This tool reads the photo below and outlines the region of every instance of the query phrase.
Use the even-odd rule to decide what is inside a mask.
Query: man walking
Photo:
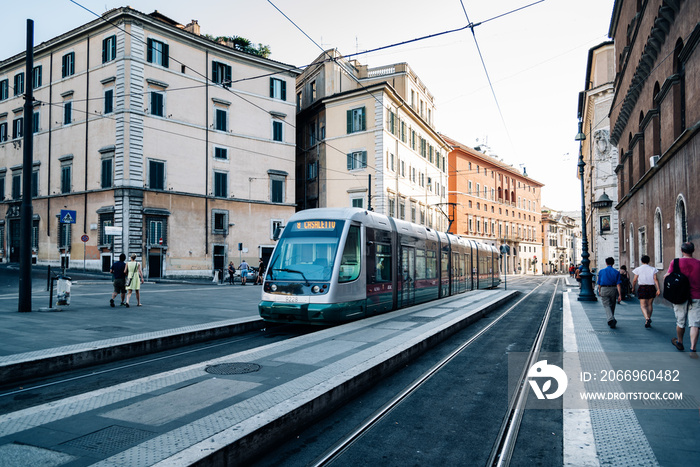
[[[682,304],[672,304],[676,318],[676,329],[677,337],[672,339],[672,344],[680,351],[684,351],[683,341],[686,324],[690,327],[690,342],[691,346],[690,350],[692,358],[697,358],[696,347],[700,330],[700,306],[697,302],[700,298],[700,260],[693,258],[694,246],[693,242],[686,242],[681,245],[682,256],[679,260],[679,264],[680,272],[684,274],[688,278],[690,286],[690,299]],[[670,263],[668,271],[664,277],[674,272],[675,260]]]
[[[109,271],[113,274],[113,288],[114,288],[110,302],[110,307],[115,307],[115,303],[114,300],[118,294],[121,294],[121,305],[124,305],[126,291],[125,276],[125,270],[126,266],[124,261],[126,256],[123,252],[119,257],[119,261],[114,262]]]
[[[601,298],[601,302],[605,310],[608,324],[611,328],[615,329],[617,321],[614,317],[616,302],[620,303],[622,295],[621,286],[622,281],[619,271],[613,268],[614,258],[610,257],[605,259],[607,267],[599,270],[597,283],[598,289],[598,293]]]

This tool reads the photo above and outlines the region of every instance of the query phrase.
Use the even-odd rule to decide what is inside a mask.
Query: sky
[[[196,18],[203,34],[241,36],[270,47],[271,59],[299,67],[309,64],[325,49],[336,48],[343,54],[348,55],[461,28],[472,22],[473,27],[354,57],[361,63],[376,67],[406,61],[436,99],[435,126],[439,132],[471,147],[486,143],[494,155],[543,184],[542,204],[556,210],[572,211],[581,209],[580,183],[577,177],[578,145],[576,141],[578,93],[584,89],[588,50],[607,40],[614,0],[431,0],[355,0],[351,3],[334,0],[214,0],[195,2],[180,0],[128,0],[121,2],[109,0],[30,0],[16,3],[4,13],[0,61],[22,52],[26,43],[26,19],[34,20],[34,43],[38,44],[91,21],[107,10],[127,5],[144,13],[159,12],[185,25]]]

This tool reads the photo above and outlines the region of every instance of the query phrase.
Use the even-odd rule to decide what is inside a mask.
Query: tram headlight
[[[270,287],[270,289],[273,293],[274,292],[277,290],[277,286],[276,284],[272,284]]]
[[[311,289],[312,292],[315,293],[319,293],[320,289],[318,285],[314,285]]]

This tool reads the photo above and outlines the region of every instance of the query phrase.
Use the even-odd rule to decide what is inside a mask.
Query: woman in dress
[[[130,261],[126,264],[125,273],[127,277],[127,283],[129,284],[126,288],[128,292],[125,303],[125,307],[130,307],[129,301],[133,291],[136,292],[137,306],[142,306],[140,299],[140,285],[144,282],[143,275],[140,263],[136,262],[136,254],[131,254]]]
[[[639,299],[642,312],[646,321],[645,325],[646,329],[651,327],[651,318],[653,310],[653,302],[656,296],[660,295],[661,292],[657,276],[658,270],[648,264],[650,260],[649,255],[644,255],[640,258],[643,265],[633,270],[634,277],[632,285],[632,290],[639,282],[639,288],[636,295]]]

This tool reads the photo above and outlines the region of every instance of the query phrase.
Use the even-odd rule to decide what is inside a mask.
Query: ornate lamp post
[[[575,138],[576,141],[579,141],[579,160],[578,165],[581,184],[582,218],[582,250],[581,271],[580,276],[581,282],[580,293],[578,299],[580,301],[597,301],[592,284],[592,275],[589,269],[590,262],[589,257],[586,221],[585,201],[584,180],[584,170],[585,164],[582,151],[582,142],[587,138],[582,131],[582,119],[579,117],[578,128],[578,132]]]

